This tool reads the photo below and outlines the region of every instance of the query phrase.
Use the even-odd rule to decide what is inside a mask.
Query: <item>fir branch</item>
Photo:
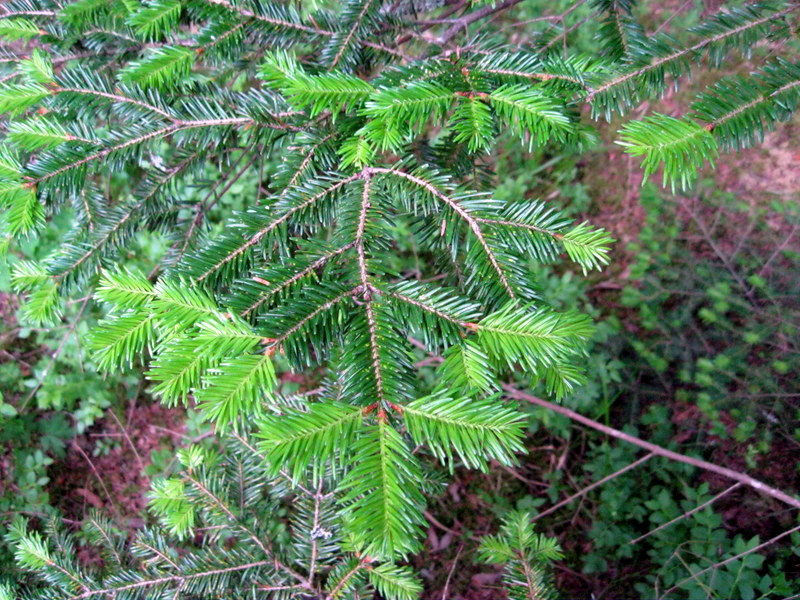
[[[348,48],[353,37],[360,26],[365,16],[372,5],[380,0],[363,0],[363,6],[360,12],[350,25],[350,28],[343,41],[339,43],[339,49],[330,64],[329,71],[335,68]]]
[[[73,272],[100,250],[125,226],[127,222],[136,217],[140,209],[159,192],[161,186],[165,184],[191,164],[197,155],[195,153],[174,167],[159,179],[158,183],[154,186],[150,192],[128,210],[124,216],[120,219],[98,240],[83,254],[65,270],[55,276],[57,280],[65,278]]]
[[[264,303],[268,301],[270,297],[289,287],[319,269],[332,259],[337,257],[356,246],[356,242],[354,241],[337,249],[327,253],[316,260],[284,281],[272,286],[266,291],[260,294],[259,299],[239,314],[245,318],[249,315]]]
[[[296,213],[312,205],[321,199],[335,192],[346,185],[359,178],[361,174],[356,174],[340,180],[332,185],[289,209],[281,215],[273,219],[264,227],[258,231],[245,242],[223,258],[210,268],[197,277],[197,282],[202,282],[225,265],[229,263],[258,243],[265,236],[289,220]]]
[[[87,88],[65,87],[59,86],[54,89],[54,93],[69,93],[87,95],[100,97],[108,99],[118,103],[135,105],[146,109],[162,116],[178,125],[181,121],[168,112],[158,107],[136,99],[117,94]]]
[[[797,9],[795,4],[780,11],[748,21],[738,26],[705,38],[693,45],[659,57],[648,64],[635,70],[625,73],[603,83],[594,88],[587,98],[588,103],[592,103],[597,96],[659,68],[678,59],[693,55],[706,49],[715,44],[786,16]]]
[[[333,36],[334,32],[306,25],[285,20],[276,19],[265,15],[256,13],[243,7],[236,6],[226,0],[203,0],[210,4],[223,7],[248,19],[252,19],[257,21],[284,28],[320,35]]]
[[[330,300],[319,306],[310,313],[304,316],[296,322],[272,341],[272,345],[277,348],[287,339],[294,334],[302,329],[307,323],[311,321],[319,315],[329,310],[346,299],[357,295],[361,290],[357,287],[341,293]]]
[[[151,579],[102,589],[88,590],[80,594],[68,596],[65,600],[81,600],[100,595],[109,595],[114,596],[122,592],[166,584],[175,583],[181,585],[185,582],[201,578],[212,577],[219,575],[247,570],[265,566],[273,566],[274,560],[262,560],[246,564],[242,564],[196,573],[158,577]]]
[[[505,274],[484,235],[476,218],[471,215],[453,199],[430,183],[416,176],[397,169],[391,169],[376,167],[371,167],[367,172],[385,174],[401,178],[409,181],[428,192],[432,196],[448,206],[467,223],[470,229],[478,240],[506,292],[511,299],[515,298],[515,294],[509,283]]]

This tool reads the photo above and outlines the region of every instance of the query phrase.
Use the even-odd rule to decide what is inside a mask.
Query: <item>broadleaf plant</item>
[[[259,0],[153,0],[124,2],[11,0],[0,17],[0,37],[35,41],[34,52],[11,50],[0,88],[0,110],[9,121],[0,155],[1,229],[10,242],[39,234],[56,214],[71,214],[76,227],[56,252],[38,264],[18,262],[13,273],[18,289],[28,295],[25,314],[35,325],[58,323],[64,299],[91,291],[109,314],[89,340],[96,363],[106,371],[144,364],[153,395],[170,404],[194,404],[222,433],[252,422],[266,472],[331,488],[344,536],[368,558],[387,563],[373,584],[390,597],[404,597],[402,575],[390,565],[420,549],[424,502],[419,446],[446,464],[486,469],[492,460],[508,466],[523,449],[524,416],[497,394],[506,373],[520,371],[558,398],[582,381],[580,363],[592,326],[585,314],[554,311],[537,292],[535,266],[567,259],[584,273],[607,265],[612,240],[604,231],[565,217],[557,203],[493,198],[485,158],[512,139],[526,149],[586,150],[599,139],[586,117],[622,114],[680,81],[705,60],[717,66],[733,51],[749,52],[757,39],[787,40],[794,3],[758,3],[714,16],[690,32],[697,40],[686,46],[663,34],[646,36],[627,3],[597,2],[604,56],[561,56],[545,38],[521,49],[491,36],[471,37],[471,15],[490,15],[494,5],[466,8],[464,27],[442,28],[439,37],[415,35],[445,2],[386,3],[375,0],[329,2],[308,14],[288,3]],[[646,175],[663,168],[665,184],[688,186],[719,150],[748,146],[797,107],[799,66],[777,57],[752,76],[720,83],[699,96],[687,116],[652,115],[623,125],[620,141],[633,156],[643,156]],[[141,232],[159,232],[171,247],[152,274],[126,268],[126,250]],[[220,225],[211,216],[228,189],[244,176],[259,180],[245,206]],[[173,534],[191,530],[191,510],[180,502],[179,485],[164,483],[155,508],[173,519]],[[319,379],[315,393],[287,398],[275,390],[279,370],[287,368]],[[418,347],[443,359],[431,387],[415,365]],[[395,258],[409,246],[429,259],[419,272],[401,271]],[[204,200],[187,202],[184,189],[208,187]],[[739,104],[725,91],[734,85],[747,93]]]

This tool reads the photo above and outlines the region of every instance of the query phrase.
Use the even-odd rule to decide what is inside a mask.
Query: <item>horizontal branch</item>
[[[180,122],[174,116],[156,106],[131,98],[117,94],[114,94],[86,88],[57,87],[53,90],[58,93],[71,93],[97,96],[112,100],[115,102],[136,105],[161,115],[173,122]]]
[[[776,89],[768,94],[762,95],[748,103],[742,105],[704,126],[709,132],[713,130],[729,120],[762,103],[770,101],[776,96],[793,88],[800,86],[800,80],[795,80]]]
[[[745,31],[786,15],[798,9],[796,5],[754,21],[746,23],[728,31],[717,34],[709,38],[705,39],[690,47],[675,52],[666,56],[659,58],[651,63],[631,72],[624,74],[601,85],[591,92],[587,101],[591,102],[596,94],[598,94],[659,67],[664,64],[701,50],[712,44]]]
[[[460,320],[449,315],[425,303],[394,291],[376,288],[372,288],[378,293],[399,300],[429,313],[433,314],[442,319],[448,321],[465,328],[476,329],[479,327],[475,324]]]
[[[213,120],[175,121],[173,124],[128,140],[107,148],[63,166],[38,178],[30,180],[26,185],[33,186],[87,163],[104,158],[112,153],[152,139],[172,134],[182,130],[206,127],[234,125],[249,125],[255,122],[251,119],[243,117],[241,118],[233,118]]]
[[[560,233],[533,225],[521,222],[497,219],[486,218],[480,217],[476,217],[475,220],[482,223],[499,226],[512,227],[525,229],[548,235],[560,240],[563,237]]]
[[[119,592],[172,583],[183,583],[187,581],[204,577],[209,577],[255,568],[272,565],[274,564],[274,560],[264,560],[251,563],[186,575],[167,576],[149,580],[142,581],[110,588],[91,590],[71,597],[67,600],[80,600],[94,596],[103,595],[111,595],[116,596]]]

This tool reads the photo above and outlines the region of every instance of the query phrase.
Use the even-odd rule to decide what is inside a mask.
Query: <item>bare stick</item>
[[[629,544],[633,545],[655,533],[677,522],[686,518],[712,504],[717,500],[738,488],[743,484],[741,482],[737,482],[722,492],[718,494],[709,500],[694,508],[665,523],[645,534],[629,542]]]
[[[461,553],[465,545],[461,544],[458,549],[451,568],[449,572],[447,577],[442,595],[442,600],[447,600],[449,596],[448,595],[449,587],[451,579],[456,567]]]
[[[449,27],[438,39],[438,44],[443,46],[450,41],[453,37],[466,28],[472,23],[493,14],[511,7],[521,2],[523,0],[506,0],[495,5],[491,4],[483,8],[465,15],[455,20],[454,24]]]
[[[681,581],[664,592],[661,597],[677,589],[684,584],[708,572],[723,566],[771,545],[783,538],[792,534],[800,530],[800,524],[750,549],[714,564],[700,571]]]
[[[75,439],[73,439],[71,445],[85,460],[88,464],[100,485],[112,510],[113,510],[119,520],[122,520],[122,515],[118,507],[114,501],[103,479],[91,459],[80,446]]]
[[[115,421],[120,428],[122,434],[128,443],[134,454],[139,466],[140,474],[144,474],[145,466],[143,460],[136,447],[129,436],[125,427],[117,416],[112,409],[109,413]]]
[[[650,453],[607,476],[583,488],[576,493],[535,516],[530,520],[533,522],[553,512],[579,498],[596,488],[634,468],[642,464],[657,454],[651,451]]]
[[[508,384],[503,384],[503,388],[510,397],[521,400],[552,410],[584,425],[613,437],[640,447],[660,456],[718,474],[738,482],[795,508],[800,508],[800,499],[786,493],[746,474],[699,459],[684,455],[667,449],[597,422],[570,409],[541,399],[521,391]]]

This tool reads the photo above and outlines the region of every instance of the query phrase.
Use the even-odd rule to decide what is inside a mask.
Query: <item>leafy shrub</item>
[[[622,303],[636,312],[642,330],[632,345],[642,360],[644,380],[685,402],[691,400],[712,424],[712,434],[742,442],[752,439],[760,425],[762,433],[774,430],[784,409],[784,400],[798,391],[796,378],[790,375],[799,368],[795,328],[800,308],[795,300],[799,291],[791,240],[800,215],[792,206],[777,202],[748,202],[729,194],[704,189],[698,198],[682,198],[668,205],[652,190],[642,197],[648,218],[635,249],[638,262],[631,269],[632,283],[622,293]],[[767,449],[758,445],[770,440],[764,436],[751,449],[757,454]]]

